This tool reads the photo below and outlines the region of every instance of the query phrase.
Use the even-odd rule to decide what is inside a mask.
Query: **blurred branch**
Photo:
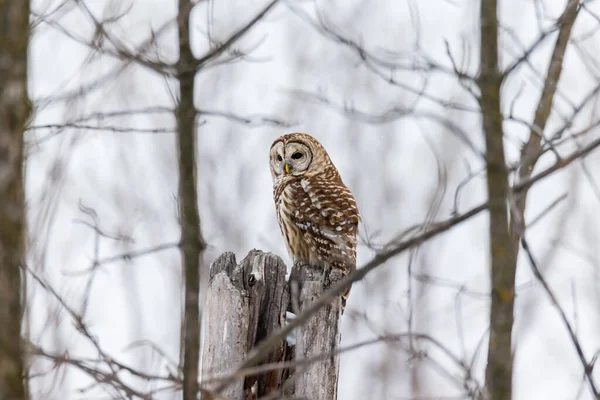
[[[120,65],[104,74],[94,81],[84,86],[81,86],[69,92],[56,96],[47,96],[33,100],[37,107],[42,107],[48,104],[59,101],[67,101],[79,98],[82,94],[88,94],[92,91],[100,88],[104,88],[106,83],[111,80],[113,80],[118,76],[126,71],[135,61],[135,57],[131,58],[127,58],[122,65]],[[163,33],[172,25],[173,21],[171,20],[164,23],[157,31],[153,31],[153,35],[137,47],[138,54],[145,54],[155,42],[156,37]],[[94,51],[98,51],[98,48],[85,40],[83,44],[89,47]]]
[[[136,49],[136,52],[127,48],[124,44],[111,34],[105,26],[106,21],[99,21],[91,12],[82,0],[76,0],[74,1],[84,13],[88,16],[95,26],[95,34],[91,41],[78,35],[68,30],[58,22],[45,16],[33,13],[38,19],[37,23],[43,22],[47,24],[76,42],[89,47],[94,51],[104,55],[110,56],[121,61],[125,62],[124,67],[134,62],[151,70],[164,75],[173,76],[175,72],[174,66],[149,58],[146,53],[156,42],[157,37],[165,31],[172,24],[172,20],[165,24],[152,34],[150,38]],[[104,44],[104,38],[114,47],[114,50],[107,48]]]
[[[173,67],[165,63],[151,59],[142,52],[134,53],[130,50],[119,40],[111,34],[105,26],[106,24],[115,22],[119,17],[115,17],[111,18],[107,21],[98,21],[83,0],[74,0],[83,12],[88,16],[95,26],[95,33],[92,46],[106,54],[112,55],[117,58],[123,61],[133,61],[156,72],[164,74],[173,74]],[[112,51],[102,46],[105,38],[116,50]],[[153,33],[150,43],[155,44],[157,36]],[[127,11],[121,14],[121,16],[125,15]]]
[[[320,94],[302,90],[291,90],[290,92],[308,100],[317,102],[330,107],[335,111],[352,119],[372,124],[383,124],[392,122],[402,118],[412,118],[429,120],[438,124],[452,133],[475,154],[482,158],[486,157],[475,145],[469,138],[468,134],[458,125],[450,119],[433,112],[425,111],[419,111],[412,108],[406,108],[399,106],[388,109],[376,114],[372,114],[359,110],[353,106],[337,104]]]
[[[488,293],[476,291],[471,289],[466,285],[462,283],[446,279],[433,276],[429,274],[420,273],[422,274],[415,274],[414,279],[422,283],[427,284],[434,285],[440,287],[450,288],[456,290],[457,293],[466,295],[476,299],[488,299],[489,295]]]
[[[136,110],[112,111],[94,113],[69,121],[53,124],[48,124],[34,125],[27,127],[27,131],[40,131],[49,129],[53,131],[27,145],[39,145],[63,133],[68,129],[78,129],[92,131],[103,131],[115,133],[150,134],[168,134],[175,133],[177,129],[168,127],[158,128],[144,128],[124,127],[115,123],[111,125],[102,125],[101,123],[108,119],[115,118],[138,115],[159,114],[173,114],[175,110],[168,107],[148,107],[148,108]],[[198,116],[223,118],[233,122],[245,125],[250,127],[269,126],[291,127],[296,124],[293,122],[287,122],[277,117],[268,115],[257,114],[253,114],[245,116],[231,112],[216,110],[200,109],[196,109]],[[84,124],[89,121],[98,121],[98,125]]]
[[[573,152],[569,156],[559,159],[556,163],[549,167],[532,176],[526,180],[515,183],[511,188],[512,194],[519,194],[524,190],[529,188],[534,184],[549,176],[555,172],[569,165],[573,162],[583,157],[585,157],[600,146],[600,138],[592,141],[588,144]]]
[[[393,61],[389,61],[375,55],[365,49],[363,45],[335,31],[331,24],[326,22],[321,14],[318,14],[318,22],[313,21],[306,13],[298,8],[291,5],[291,1],[285,4],[289,8],[305,22],[318,32],[327,38],[342,44],[354,51],[363,62],[376,66],[383,67],[393,71],[398,70],[402,70],[426,72],[439,72],[453,76],[457,74],[459,78],[468,81],[474,82],[475,78],[463,72],[456,71],[452,68],[448,68],[437,63],[422,54],[408,54],[404,65]],[[393,54],[394,52],[388,50],[388,53]]]
[[[472,171],[468,163],[466,165],[469,173],[463,180],[459,182],[457,186],[454,194],[453,209],[453,214],[457,214],[459,207],[459,199],[461,191],[472,181],[479,175],[486,171],[484,167],[476,171]]]
[[[144,249],[131,251],[103,258],[93,259],[92,266],[84,270],[72,272],[65,272],[65,274],[73,276],[85,274],[91,272],[96,268],[102,265],[108,264],[120,261],[131,261],[132,259],[145,256],[169,249],[178,248],[181,244],[178,242],[169,242]]]
[[[153,398],[152,393],[143,393],[124,383],[119,374],[124,371],[148,381],[175,381],[174,377],[164,377],[143,373],[118,361],[103,350],[98,340],[91,332],[82,315],[78,313],[71,307],[66,302],[51,285],[30,268],[25,269],[34,280],[54,298],[69,315],[73,321],[76,329],[93,347],[97,353],[97,358],[87,360],[74,358],[68,354],[51,353],[32,343],[28,343],[30,354],[53,359],[55,369],[64,364],[74,366],[92,377],[96,381],[92,386],[101,385],[107,390],[112,389],[119,393],[124,393],[128,396],[151,400]]]
[[[262,374],[267,372],[305,366],[324,361],[331,357],[375,344],[401,342],[413,340],[424,342],[432,345],[443,354],[456,366],[465,373],[464,377],[472,386],[479,387],[471,375],[470,367],[468,367],[466,361],[462,360],[441,342],[430,335],[422,333],[400,333],[392,334],[380,335],[372,339],[367,340],[347,346],[339,348],[332,352],[324,353],[310,358],[298,359],[292,361],[276,362],[261,365],[231,372],[230,371],[214,376],[208,376],[201,379],[201,385],[204,385],[226,380],[233,376],[238,378]],[[421,358],[429,356],[426,351],[420,351],[420,354],[410,354],[411,357],[417,357]]]
[[[568,197],[567,193],[564,193],[564,194],[560,196],[547,206],[547,207],[542,210],[534,217],[527,224],[527,228],[530,228],[540,221],[547,215],[558,205]]]
[[[172,76],[176,74],[176,71],[182,72],[181,58],[176,65],[171,65],[148,58],[143,52],[134,53],[108,31],[105,26],[106,22],[97,20],[86,5],[83,0],[76,0],[77,4],[92,21],[96,28],[95,38],[90,46],[104,54],[110,55],[123,61],[134,61],[150,69],[163,74]],[[277,4],[279,0],[273,0],[259,13],[251,20],[233,34],[224,42],[197,59],[192,56],[188,61],[187,68],[192,67],[197,71],[226,52],[248,32],[253,27],[264,18],[273,7]],[[196,2],[185,2],[187,9],[179,9],[180,16],[182,12],[189,16]],[[113,46],[115,50],[108,49],[104,46],[101,46],[104,38]],[[153,33],[151,40],[152,43],[156,41],[157,35]],[[73,38],[75,37],[62,28],[63,32]],[[54,22],[53,27],[59,25]]]
[[[569,0],[565,9],[559,20],[561,23],[557,40],[554,47],[541,95],[536,111],[528,142],[526,143],[521,152],[520,166],[518,170],[518,180],[522,181],[529,178],[542,151],[542,140],[547,121],[550,115],[555,94],[562,71],[564,57],[574,23],[579,11],[579,0]],[[524,218],[528,189],[524,189],[518,197],[516,206],[518,210],[511,223],[514,224],[514,218]],[[519,235],[515,234],[513,240],[515,252],[518,251]]]
[[[114,51],[104,47],[94,46],[97,49],[104,53],[125,61],[134,61],[155,71],[167,75],[175,75],[177,71],[182,72],[181,58],[176,65],[171,65],[150,59],[141,52],[135,53],[128,49],[104,27],[105,23],[97,20],[90,11],[82,0],[77,0],[77,4],[81,7],[94,23],[96,27],[96,36],[93,43],[102,43],[102,38],[106,38],[115,49]],[[201,69],[210,62],[214,61],[220,56],[226,52],[245,35],[272,10],[279,0],[273,0],[260,12],[250,21],[235,32],[224,42],[197,59],[192,56],[185,68],[192,68],[197,71]],[[180,16],[183,11],[186,15],[190,15],[192,8],[198,3],[194,2],[186,2],[186,7],[185,11],[180,8]],[[152,43],[156,41],[157,34],[153,33],[151,39]]]
[[[192,61],[190,60],[190,65],[194,65],[195,70],[197,71],[203,68],[208,63],[217,58],[228,50],[259,22],[269,13],[280,0],[272,0],[266,7],[251,20],[232,35],[222,44],[211,50],[201,57]]]
[[[0,395],[0,399],[25,400],[28,396],[28,388],[26,366],[27,362],[21,340],[23,320],[23,299],[27,298],[25,287],[25,279],[22,279],[21,268],[26,259],[25,239],[27,235],[26,207],[24,190],[23,149],[23,133],[31,113],[31,106],[27,91],[28,85],[28,75],[29,18],[30,4],[29,0],[0,2]]]
[[[125,384],[119,375],[117,369],[109,370],[103,370],[103,361],[95,359],[87,359],[76,358],[66,353],[53,353],[45,350],[33,344],[29,344],[30,352],[35,356],[47,358],[53,362],[53,368],[58,368],[63,365],[69,365],[76,368],[92,378],[96,383],[85,388],[81,388],[80,392],[85,393],[97,385],[102,385],[105,390],[114,390],[115,394],[112,398],[129,398],[137,398],[145,400],[150,400],[154,399],[154,391],[144,392],[134,389],[131,385]],[[146,381],[158,382],[163,381],[169,382],[173,387],[173,380],[164,377],[151,375],[143,374],[136,370],[123,366],[120,370],[131,373],[135,376]],[[117,373],[113,372],[117,370]]]
[[[583,367],[585,377],[588,382],[591,391],[595,399],[600,399],[600,393],[596,386],[592,376],[594,363],[588,363],[583,351],[582,347],[576,334],[567,317],[565,312],[560,305],[555,295],[543,276],[531,251],[528,243],[524,235],[524,230],[521,233],[521,244],[526,254],[535,277],[540,283],[549,297],[552,303],[558,311],[563,322],[568,331],[571,341],[574,345],[579,359]]]
[[[560,28],[560,24],[558,22],[550,29],[541,33],[531,46],[525,50],[523,54],[511,64],[507,67],[503,73],[505,79],[509,76],[522,64],[529,61],[529,57],[541,46],[550,35]]]
[[[593,101],[598,99],[596,98],[600,92],[600,83],[591,90],[577,106],[575,106],[569,120],[565,121],[562,127],[559,128],[549,136],[549,140],[553,141],[561,138],[563,134],[567,129],[571,127],[574,119],[578,115],[583,111],[584,107]],[[584,132],[577,133],[576,135],[579,135],[583,133],[586,133],[589,128],[597,126],[600,122],[597,120],[587,128]]]
[[[420,72],[424,73],[437,72],[457,77],[463,86],[470,94],[474,94],[467,84],[475,82],[475,78],[459,70],[455,63],[451,69],[443,66],[421,53],[413,53],[407,54],[402,62],[396,61],[389,61],[370,52],[360,43],[341,34],[331,27],[331,23],[326,23],[322,15],[318,13],[318,22],[313,21],[309,15],[298,7],[292,6],[290,2],[286,2],[286,6],[290,9],[301,19],[324,37],[348,48],[356,54],[366,68],[384,81],[418,96],[436,103],[445,108],[450,108],[463,111],[478,113],[478,108],[454,102],[425,92],[424,88],[416,88],[393,78],[396,71]],[[381,68],[388,70],[387,74],[382,72]],[[386,52],[390,54],[395,54],[391,51]]]
[[[116,133],[132,133],[155,134],[175,133],[175,129],[171,128],[132,128],[115,125],[111,126],[96,126],[65,122],[60,124],[49,124],[32,126],[27,129],[29,130],[58,129],[62,131],[66,129],[77,129],[93,131],[106,131]],[[55,134],[50,134],[47,136],[55,136]]]
[[[205,109],[196,109],[197,115],[211,117],[221,117],[228,120],[252,126],[269,125],[285,127],[290,127],[292,123],[287,122],[275,116],[259,114],[241,115],[228,111]],[[92,113],[67,122],[62,124],[49,124],[50,127],[65,125],[78,124],[95,120],[102,121],[108,119],[131,116],[161,114],[174,114],[175,108],[157,106],[138,109],[98,112]],[[28,130],[42,129],[48,127],[48,125],[35,125],[28,127]]]
[[[275,116],[263,115],[261,114],[241,115],[226,111],[202,109],[198,109],[197,112],[200,117],[206,116],[209,117],[220,117],[237,123],[244,124],[251,127],[264,126],[269,126],[290,127],[296,124],[295,122],[288,122]]]

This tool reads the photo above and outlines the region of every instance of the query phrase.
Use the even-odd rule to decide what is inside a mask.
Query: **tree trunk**
[[[183,396],[184,400],[196,400],[199,374],[200,328],[200,315],[199,292],[201,265],[200,261],[206,245],[201,233],[198,206],[196,174],[197,151],[196,146],[196,113],[194,104],[195,72],[190,66],[194,64],[195,60],[190,47],[189,17],[194,3],[190,0],[179,0],[178,32],[180,55],[177,65],[179,88],[179,101],[176,109],[177,131],[177,140],[179,160],[179,214],[181,230],[181,248],[185,291],[184,298],[183,343]]]
[[[482,112],[482,121],[486,142],[487,180],[490,220],[491,294],[490,329],[488,354],[486,372],[486,388],[491,400],[510,400],[512,396],[512,373],[513,369],[512,348],[512,339],[515,273],[516,269],[516,253],[509,228],[507,201],[509,192],[508,172],[506,167],[500,96],[502,78],[498,64],[498,37],[497,0],[481,0],[481,69],[478,82],[481,93],[480,103]]]
[[[27,89],[27,58],[29,35],[29,1],[0,1],[0,399],[22,400],[26,398],[24,357],[21,336],[22,319],[21,292],[21,269],[25,256],[24,242],[26,231],[26,225],[23,180],[23,135],[31,110]]]

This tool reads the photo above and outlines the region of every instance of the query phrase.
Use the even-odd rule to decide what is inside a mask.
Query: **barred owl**
[[[355,270],[358,226],[361,219],[355,200],[351,192],[345,185],[324,147],[312,136],[302,133],[290,133],[280,137],[273,142],[270,151],[270,168],[273,180],[273,191],[277,217],[288,251],[294,262],[305,262],[312,265],[342,269],[346,274]],[[342,295],[342,312],[343,312],[350,289]]]

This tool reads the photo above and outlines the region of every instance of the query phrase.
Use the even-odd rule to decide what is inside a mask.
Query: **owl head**
[[[337,171],[324,147],[313,137],[305,133],[290,133],[281,136],[275,140],[271,146],[270,153],[270,169],[274,181],[287,178],[312,176],[328,172],[337,174]]]

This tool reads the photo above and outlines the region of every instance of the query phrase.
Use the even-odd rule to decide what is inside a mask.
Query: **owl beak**
[[[286,174],[290,174],[291,168],[288,163],[285,163],[284,169],[285,169]]]

